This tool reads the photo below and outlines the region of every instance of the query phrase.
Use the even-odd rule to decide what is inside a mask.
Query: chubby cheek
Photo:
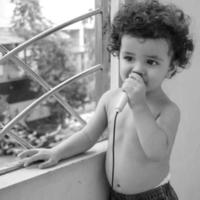
[[[165,77],[165,76],[160,75],[162,76],[157,75],[159,76],[152,76],[148,78],[148,81],[146,87],[147,87],[147,91],[149,91],[155,89],[156,89],[156,88],[161,86],[163,81],[164,81]]]
[[[123,82],[127,77],[128,79],[128,73],[129,73],[128,69],[124,67],[122,69],[120,66],[120,77],[122,80]]]
[[[120,73],[120,77],[123,82],[126,78],[125,72],[124,74],[121,70]]]

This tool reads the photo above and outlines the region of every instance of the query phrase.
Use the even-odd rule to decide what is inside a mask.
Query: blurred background
[[[53,87],[76,74],[81,72],[95,65],[96,62],[95,57],[95,18],[92,17],[69,26],[34,43],[16,55],[37,74],[43,78],[51,87]],[[40,0],[32,0],[28,1],[24,0],[0,0],[0,44],[4,46],[7,50],[11,50],[32,37],[50,28],[63,23],[94,9],[95,4],[94,0],[79,1],[77,0],[71,2],[63,0],[54,1]],[[30,112],[26,117],[13,127],[14,131],[33,145],[39,147],[51,147],[64,138],[68,137],[83,126],[51,96]],[[40,96],[46,91],[19,66],[11,60],[6,60],[0,67],[0,120],[3,125],[12,119],[26,107]],[[90,75],[86,78],[80,79],[73,82],[66,86],[60,93],[65,101],[87,122],[96,105],[95,75]],[[15,155],[22,149],[19,145],[9,137],[5,136],[0,142],[0,155]]]
[[[191,62],[191,66],[170,80],[165,82],[164,88],[170,98],[176,102],[180,108],[181,112],[181,120],[172,155],[171,162],[172,185],[174,186],[179,196],[179,200],[196,200],[200,199],[200,127],[199,119],[200,107],[200,94],[199,90],[200,80],[200,69],[199,65],[200,61],[200,13],[199,15],[200,4],[200,0],[161,0],[165,2],[171,2],[176,4],[192,17],[191,32],[194,39],[195,49]],[[60,31],[46,38],[35,43],[17,55],[38,74],[53,87],[62,81],[87,68],[95,65],[95,50],[99,48],[95,46],[95,41],[94,18],[83,21]],[[95,4],[93,0],[86,0],[82,1],[78,0],[69,1],[65,0],[50,1],[44,0],[0,0],[0,44],[10,50],[39,33],[49,28],[69,20],[74,17],[94,9]],[[78,121],[61,107],[54,98],[49,98],[36,108],[24,119],[13,128],[15,132],[35,146],[42,147],[50,147],[73,133],[82,127]],[[45,92],[38,83],[28,76],[28,74],[13,62],[9,60],[0,65],[0,122],[5,124],[39,96]],[[60,93],[67,102],[87,121],[90,117],[96,105],[97,100],[96,93],[95,76],[91,75],[86,78],[77,81],[64,88]],[[7,162],[22,148],[10,138],[6,137],[0,143],[0,163]],[[110,74],[101,82],[106,84],[104,90],[109,89]],[[111,62],[111,70],[116,68],[116,64]],[[121,1],[112,1],[112,6],[118,7],[114,3]],[[115,72],[112,76],[116,76]]]

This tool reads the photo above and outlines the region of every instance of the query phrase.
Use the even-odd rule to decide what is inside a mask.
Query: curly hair
[[[124,4],[115,15],[111,28],[110,39],[108,46],[108,50],[111,54],[115,56],[119,56],[120,49],[121,43],[121,39],[124,34],[130,35],[134,37],[149,39],[166,39],[173,54],[171,62],[171,67],[174,71],[177,67],[184,69],[188,65],[189,61],[194,48],[194,45],[189,33],[190,17],[181,10],[177,8],[174,4],[170,4],[166,5],[162,4],[157,0],[149,0],[139,1],[135,0],[130,3]],[[176,73],[176,69],[172,76]]]

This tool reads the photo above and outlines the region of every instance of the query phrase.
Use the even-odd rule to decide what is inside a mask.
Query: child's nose
[[[146,72],[145,73],[145,68],[142,64],[138,63],[136,64],[132,67],[131,72],[133,72],[138,74],[143,77],[144,77],[144,76]]]
[[[137,75],[142,76],[140,77],[144,79],[144,74],[143,73],[132,70],[132,73],[139,74]]]

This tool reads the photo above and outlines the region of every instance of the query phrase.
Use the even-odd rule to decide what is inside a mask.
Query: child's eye
[[[130,56],[124,56],[124,60],[125,60],[129,62],[134,61],[134,58]]]
[[[156,66],[160,64],[155,60],[151,59],[148,59],[147,61],[147,65],[148,64],[152,66]]]

